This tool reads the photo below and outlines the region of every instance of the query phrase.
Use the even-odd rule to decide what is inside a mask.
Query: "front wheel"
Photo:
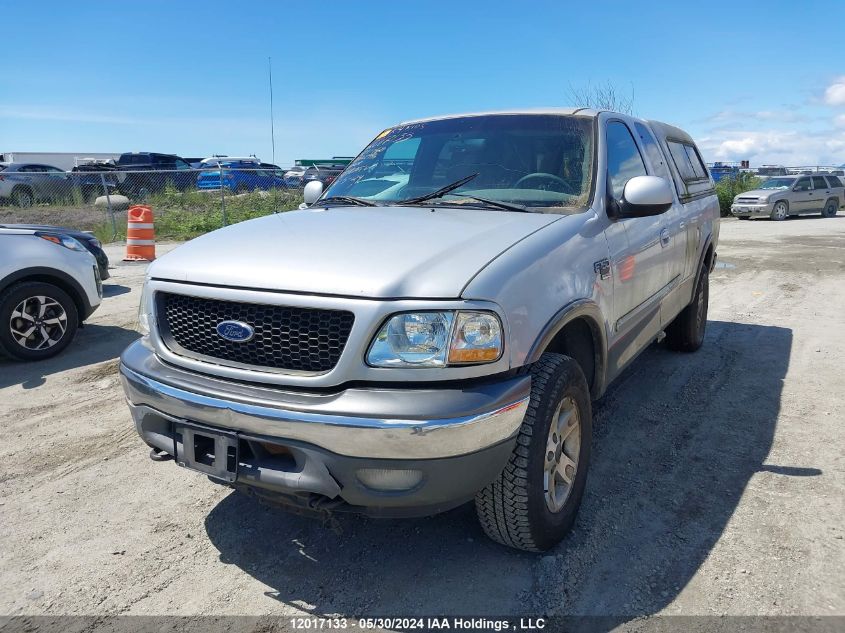
[[[0,297],[0,349],[11,357],[25,361],[42,360],[56,355],[70,344],[78,328],[78,313],[74,302],[66,292],[54,285],[42,282],[23,282],[8,289]]]
[[[770,215],[770,219],[777,221],[781,221],[787,218],[789,214],[788,204],[784,201],[778,201],[775,205]]]
[[[590,393],[585,376],[576,361],[566,355],[547,353],[531,368],[532,383],[530,401],[511,457],[500,475],[476,495],[476,510],[485,533],[495,541],[514,548],[530,551],[544,551],[558,544],[572,527],[582,498],[589,464],[592,424]]]
[[[830,218],[836,216],[838,209],[838,200],[832,200],[828,200],[822,212],[822,216],[826,218]]]

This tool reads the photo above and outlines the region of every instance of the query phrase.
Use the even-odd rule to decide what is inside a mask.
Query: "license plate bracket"
[[[180,466],[206,474],[211,477],[227,482],[233,482],[237,479],[238,459],[238,437],[236,433],[222,431],[192,423],[177,423],[174,430],[176,463]]]

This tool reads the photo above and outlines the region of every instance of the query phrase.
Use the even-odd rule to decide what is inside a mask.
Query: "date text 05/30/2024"
[[[543,630],[546,626],[546,620],[542,618],[512,618],[436,617],[406,617],[342,618],[294,617],[290,619],[291,628],[299,630],[338,630],[349,629],[372,630],[421,630],[504,631],[511,630],[520,631]]]

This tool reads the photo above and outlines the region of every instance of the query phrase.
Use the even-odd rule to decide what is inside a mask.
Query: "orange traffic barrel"
[[[152,209],[145,205],[133,205],[128,210],[127,235],[127,251],[124,261],[151,261],[155,259],[155,245],[153,216]]]

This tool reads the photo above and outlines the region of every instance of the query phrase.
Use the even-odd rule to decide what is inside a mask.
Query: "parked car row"
[[[104,194],[121,194],[135,200],[170,188],[181,192],[195,188],[201,190],[226,190],[237,193],[278,188],[299,188],[312,181],[319,181],[326,187],[343,171],[344,165],[328,165],[298,166],[286,171],[271,163],[265,163],[255,157],[237,157],[215,156],[204,159],[184,159],[176,155],[150,152],[123,153],[116,162],[99,161],[77,166],[70,173],[51,165],[27,163],[0,163],[0,200],[22,207],[28,207],[41,202],[81,201],[91,203]]]

